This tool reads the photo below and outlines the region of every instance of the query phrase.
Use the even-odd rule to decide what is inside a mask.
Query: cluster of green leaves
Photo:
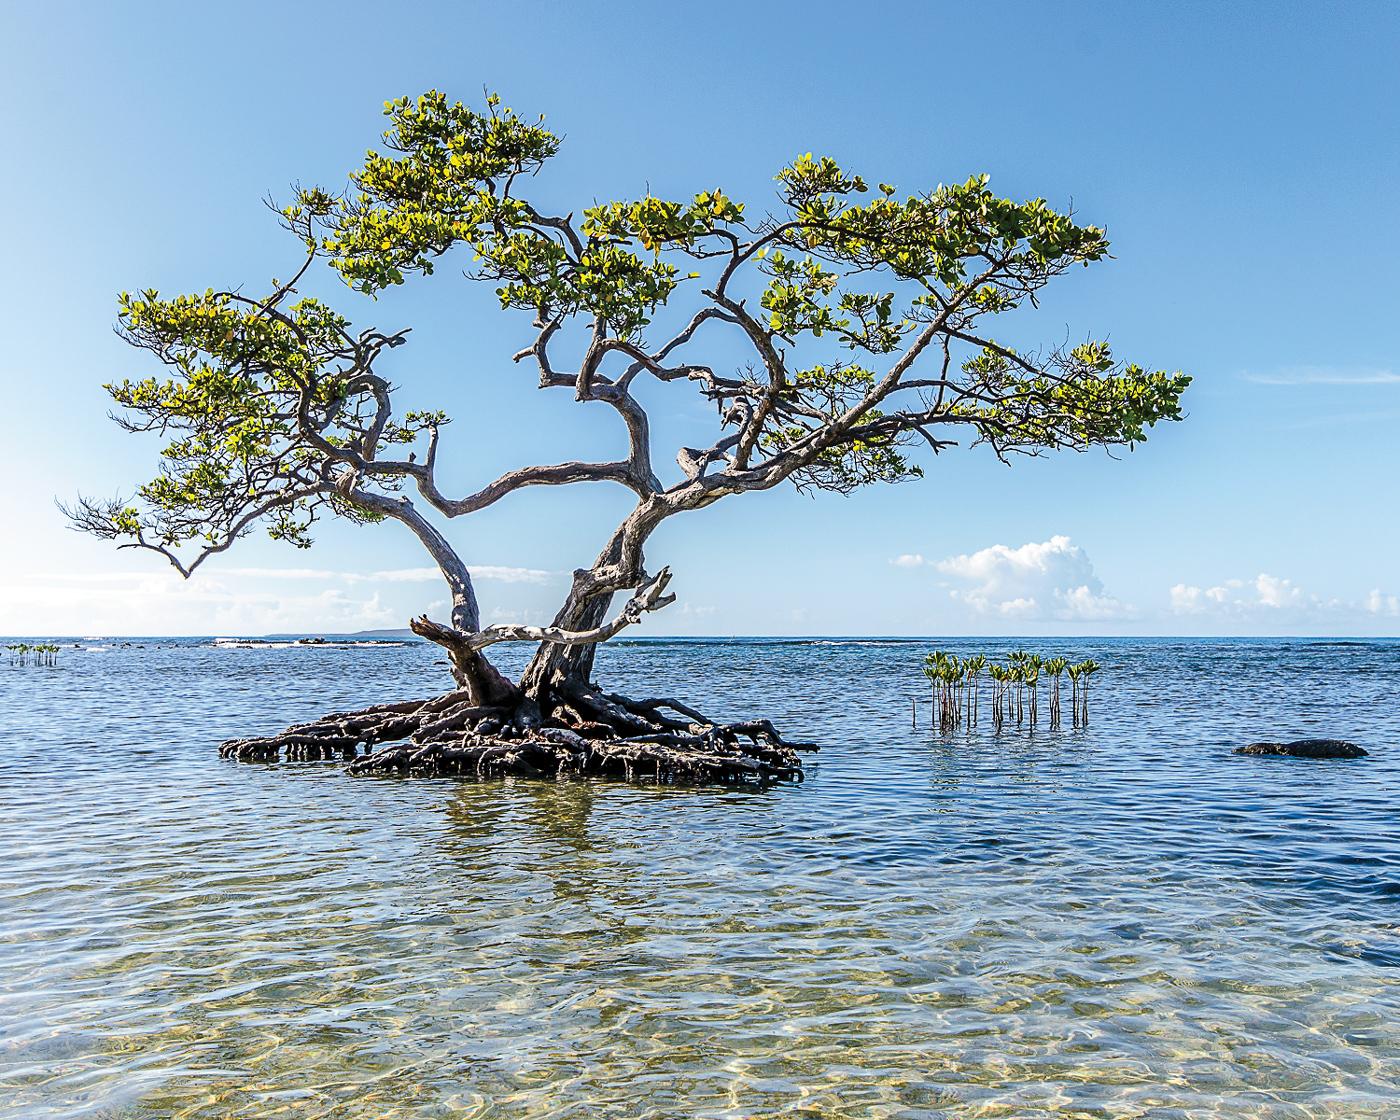
[[[988,664],[988,658],[982,654],[961,658],[954,654],[943,651],[936,650],[924,657],[922,669],[925,676],[936,685],[949,686],[974,681]]]
[[[769,255],[763,252],[762,270],[770,279],[760,298],[760,305],[768,314],[768,326],[776,334],[792,342],[805,333],[817,339],[830,332],[851,348],[878,355],[896,351],[913,324],[908,318],[897,319],[893,316],[894,292],[872,293],[839,290],[843,277],[808,254],[800,258],[791,257],[778,250]]]
[[[146,537],[169,547],[193,540],[216,544],[248,509],[274,502],[267,514],[269,535],[304,547],[319,505],[344,505],[334,492],[291,496],[318,487],[323,453],[303,439],[297,416],[302,407],[326,424],[329,439],[349,440],[367,403],[348,398],[346,380],[333,366],[347,351],[346,321],[317,300],[302,299],[282,313],[223,292],[163,298],[154,290],[120,296],[119,324],[130,342],[157,355],[171,374],[105,385],[129,430],[158,432],[168,437],[156,477],[137,489],[138,501],[109,507],[111,536]]]
[[[779,177],[797,224],[789,242],[858,269],[886,268],[900,279],[916,282],[931,290],[919,302],[937,307],[933,286],[941,284],[945,298],[962,291],[981,268],[994,263],[1017,283],[1033,286],[1072,263],[1086,264],[1105,257],[1109,245],[1101,228],[1076,224],[1069,215],[1056,212],[1041,198],[1021,202],[999,197],[989,189],[987,175],[974,176],[961,184],[940,186],[927,194],[896,199],[892,188],[882,184],[878,197],[862,205],[851,204],[848,196],[867,191],[861,178],[843,173],[830,159],[815,161],[809,156],[794,162]]]
[[[500,267],[508,270],[521,250],[511,235],[524,234],[530,208],[508,195],[515,176],[532,173],[557,151],[559,140],[539,123],[529,123],[491,96],[486,113],[479,113],[432,91],[416,99],[403,98],[386,103],[385,112],[393,123],[383,136],[390,153],[368,151],[363,166],[351,176],[355,195],[331,202],[327,191],[302,191],[285,213],[290,220],[305,212],[315,213],[331,231],[320,243],[347,283],[369,294],[403,282],[406,273],[432,273],[434,259],[459,242],[473,244],[483,256],[500,256]],[[534,252],[548,252],[547,238],[537,237]]]
[[[383,135],[390,154],[371,152],[352,177],[353,195],[328,207],[327,191],[304,191],[284,213],[290,222],[315,214],[331,232],[319,243],[348,284],[370,294],[403,282],[407,273],[432,273],[436,258],[459,244],[471,250],[477,275],[497,282],[502,305],[546,316],[595,315],[623,336],[641,329],[687,275],[660,254],[667,249],[695,250],[700,239],[742,220],[743,208],[719,191],[702,192],[687,204],[647,196],[639,201],[606,203],[586,210],[578,233],[540,216],[530,204],[510,194],[517,177],[533,175],[558,148],[558,139],[538,122],[527,122],[492,95],[483,114],[433,91],[421,97],[385,103],[391,126]]]
[[[866,192],[868,188],[861,177],[844,171],[831,157],[816,158],[810,153],[806,153],[781,170],[775,178],[782,186],[784,197],[804,227],[814,231],[831,221],[843,208],[842,200],[849,195]],[[881,192],[887,195],[894,192],[882,185]]]
[[[384,443],[403,445],[411,445],[417,443],[424,431],[436,431],[451,421],[444,410],[409,410],[401,421],[390,421],[385,427],[381,438]]]
[[[193,417],[205,414],[221,401],[229,403],[244,396],[255,384],[270,390],[294,393],[317,380],[329,358],[343,352],[347,321],[318,300],[302,299],[284,313],[272,314],[260,306],[214,290],[164,299],[153,289],[136,294],[122,293],[119,299],[119,324],[130,340],[155,352],[179,373],[184,390],[160,401],[176,415]]]
[[[952,412],[975,425],[981,440],[1001,450],[1034,451],[1045,448],[1131,445],[1146,440],[1148,429],[1163,421],[1176,421],[1182,418],[1181,398],[1192,380],[1188,375],[1146,370],[1137,364],[1116,365],[1107,342],[1091,341],[1040,365],[1030,363],[1033,373],[1017,362],[1014,350],[985,348],[962,364],[968,380]]]
[[[650,196],[631,202],[611,202],[585,209],[582,231],[588,238],[609,242],[625,242],[635,240],[645,251],[658,252],[667,247],[694,250],[718,228],[738,227],[743,220],[744,207],[717,189],[697,194],[689,204]]]
[[[779,419],[764,428],[757,445],[766,454],[775,455],[790,451],[857,407],[876,382],[873,371],[852,363],[835,363],[797,371],[780,393],[774,415]],[[923,476],[921,468],[909,462],[900,449],[908,435],[863,433],[825,448],[808,464],[791,476],[799,487],[846,493],[875,482],[896,482]],[[884,415],[877,409],[866,409],[847,425],[854,429],[866,428]]]

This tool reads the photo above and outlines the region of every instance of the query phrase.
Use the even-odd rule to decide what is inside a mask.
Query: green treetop
[[[1102,340],[1027,350],[997,341],[998,324],[1033,312],[1042,289],[1070,269],[1106,259],[1107,235],[1038,199],[1017,202],[994,194],[985,175],[905,195],[883,182],[875,188],[828,157],[801,156],[777,173],[777,206],[763,212],[712,188],[678,200],[646,196],[559,213],[531,199],[561,141],[538,119],[526,119],[492,96],[477,110],[433,92],[387,103],[388,131],[341,191],[299,188],[279,216],[306,250],[295,276],[254,297],[230,289],[164,298],[153,290],[121,297],[120,331],[165,367],[164,376],[109,385],[124,426],[165,438],[158,473],[129,500],[80,500],[70,512],[85,530],[166,556],[184,575],[255,525],[302,547],[319,515],[404,523],[432,554],[453,593],[452,619],[420,630],[452,650],[459,679],[469,679],[485,645],[511,639],[542,643],[521,687],[589,670],[593,644],[672,599],[643,565],[644,543],[661,521],[727,496],[782,484],[839,492],[921,476],[931,454],[962,444],[986,446],[999,457],[1136,444],[1159,422],[1179,420],[1188,377],[1119,361]],[[395,390],[375,364],[407,334],[353,329],[347,317],[296,291],[310,267],[327,264],[353,290],[371,296],[433,270],[446,257],[494,288],[503,309],[526,312],[529,335],[513,359],[534,369],[540,386],[608,405],[619,417],[627,451],[611,461],[522,465],[459,497],[443,493],[436,477],[441,411],[395,411]],[[591,567],[581,568],[551,625],[481,627],[469,572],[443,534],[438,520],[473,513],[526,486],[608,481],[630,489],[637,501]],[[640,378],[693,390],[716,409],[713,442],[675,451],[675,468],[657,469],[647,412],[634,391]],[[706,358],[706,342],[728,331],[747,356],[724,365]],[[612,622],[607,607],[619,590],[634,594]]]

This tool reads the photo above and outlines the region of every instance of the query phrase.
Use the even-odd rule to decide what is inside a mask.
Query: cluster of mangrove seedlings
[[[60,646],[51,644],[39,644],[16,643],[5,646],[10,656],[10,665],[29,665],[56,666]]]
[[[1072,724],[1075,728],[1089,725],[1089,681],[1102,667],[1092,659],[1072,664],[1064,657],[1046,658],[1024,651],[1008,652],[1002,664],[990,661],[984,654],[961,658],[943,651],[935,651],[924,658],[923,671],[932,684],[934,712],[941,732],[949,732],[961,726],[976,727],[979,721],[984,670],[989,686],[993,732],[1000,733],[1008,722],[1034,730],[1039,718],[1041,680],[1048,682],[1049,729],[1058,729],[1062,723],[1061,678],[1068,676],[1071,687]]]

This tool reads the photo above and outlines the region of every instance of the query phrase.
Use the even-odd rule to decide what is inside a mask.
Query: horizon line
[[[717,641],[740,640],[771,641],[898,641],[902,642],[992,640],[1008,641],[1085,640],[1297,640],[1323,641],[1400,641],[1400,634],[1305,634],[1301,633],[1269,634],[1232,633],[1228,634],[1039,634],[1022,633],[972,634],[851,634],[829,633],[799,634],[733,634],[619,635],[596,644],[601,646],[627,641]],[[431,644],[404,626],[347,632],[317,631],[295,631],[248,634],[213,632],[193,634],[161,634],[113,633],[96,635],[62,634],[41,631],[0,635],[0,640],[49,639],[67,641],[160,640],[289,640],[310,637],[333,639],[371,638],[377,636],[411,637]],[[531,642],[501,643],[515,645],[540,644]]]

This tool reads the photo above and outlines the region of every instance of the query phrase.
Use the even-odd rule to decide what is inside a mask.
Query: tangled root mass
[[[816,750],[814,746],[784,741],[768,719],[722,724],[671,698],[638,701],[590,688],[576,690],[544,711],[535,703],[499,707],[475,705],[465,691],[333,714],[268,737],[235,739],[221,744],[220,757],[252,762],[346,760],[350,775],[597,777],[690,784],[762,784],[803,778],[800,750]]]

